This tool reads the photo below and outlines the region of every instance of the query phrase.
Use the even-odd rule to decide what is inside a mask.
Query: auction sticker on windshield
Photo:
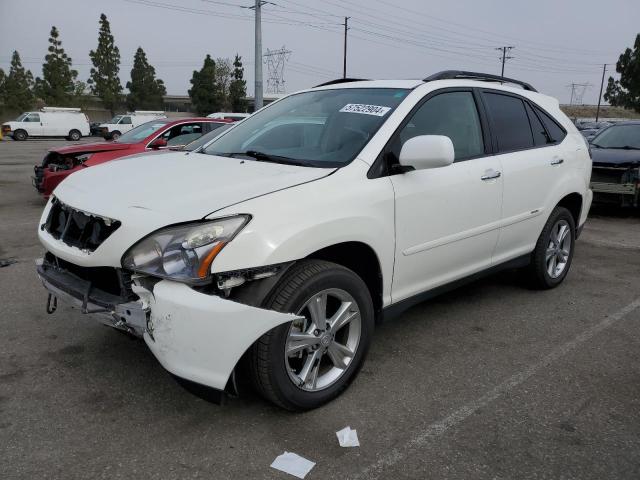
[[[383,116],[392,109],[389,107],[373,105],[361,104],[346,104],[343,108],[339,110],[340,112],[364,114],[378,116]]]

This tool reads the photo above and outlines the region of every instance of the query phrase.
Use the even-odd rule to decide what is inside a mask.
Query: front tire
[[[81,137],[81,133],[77,130],[76,131],[75,129],[70,131],[68,136],[69,140],[74,141],[79,141]]]
[[[109,137],[109,139],[114,141],[118,140],[121,135],[122,134],[118,131],[113,131]]]
[[[527,273],[530,283],[534,288],[543,289],[549,289],[557,287],[565,278],[568,273],[573,257],[575,242],[575,221],[570,211],[563,207],[556,207],[552,212],[543,229],[536,244]]]
[[[254,386],[263,397],[288,410],[301,411],[316,408],[333,399],[346,389],[361,367],[370,344],[374,327],[374,309],[369,291],[362,279],[352,271],[339,265],[325,261],[306,260],[297,263],[283,277],[264,303],[263,307],[283,312],[294,312],[305,319],[280,325],[263,335],[253,346],[250,352],[250,368]]]
[[[19,141],[25,141],[28,137],[28,135],[26,131],[22,130],[16,130],[13,134],[12,136],[14,140]]]

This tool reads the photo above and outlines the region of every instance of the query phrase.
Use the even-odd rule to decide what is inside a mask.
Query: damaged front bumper
[[[40,261],[38,267],[38,273],[45,287],[51,295],[108,325],[142,337],[154,355],[165,369],[178,377],[219,390],[224,390],[235,367],[242,356],[257,339],[273,328],[299,318],[295,315],[258,308],[197,291],[187,285],[169,280],[162,280],[146,288],[134,281],[133,290],[137,295],[137,300],[117,303],[115,297],[105,297],[101,291],[95,289],[65,270]]]

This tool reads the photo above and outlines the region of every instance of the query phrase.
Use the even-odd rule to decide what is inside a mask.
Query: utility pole
[[[343,63],[343,78],[346,78],[347,66],[347,38],[348,24],[348,20],[351,18],[345,16],[344,19],[344,42]]]
[[[501,77],[505,78],[504,77],[504,73],[505,65],[506,60],[515,58],[512,56],[508,56],[507,53],[511,51],[511,50],[515,48],[515,46],[505,46],[501,47],[496,47],[496,50],[502,51],[502,54],[500,58],[502,64],[501,73]]]
[[[263,4],[262,0],[255,0],[254,10],[255,8],[255,46],[254,73],[255,77],[254,82],[254,111],[256,111],[263,107],[263,84],[262,61],[262,45],[261,22],[261,7]]]
[[[604,81],[605,77],[606,68],[607,64],[604,64],[603,67],[602,77],[601,82],[600,91],[598,99],[598,103],[597,108],[595,121],[598,122],[601,103],[602,94]]]

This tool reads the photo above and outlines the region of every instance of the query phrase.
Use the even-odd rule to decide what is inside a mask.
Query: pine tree
[[[59,38],[59,32],[55,26],[53,26],[50,33],[48,53],[45,57],[45,62],[42,67],[43,78],[36,78],[35,87],[37,95],[49,105],[54,106],[64,106],[73,100],[74,94],[77,89],[76,80],[78,72],[71,68],[72,64],[72,59],[67,55],[62,47],[62,42]]]
[[[216,90],[219,100],[219,107],[220,111],[228,111],[231,109],[230,98],[230,84],[233,78],[233,71],[231,61],[227,58],[220,58],[220,57],[215,60],[215,78]]]
[[[229,89],[229,100],[232,112],[246,112],[246,82],[243,78],[244,74],[244,70],[241,58],[237,53],[233,63],[234,68],[233,73],[233,79],[231,82]]]
[[[12,112],[29,110],[33,106],[35,98],[32,91],[34,80],[31,72],[22,66],[20,57],[18,52],[14,51],[12,57],[9,74],[5,76],[2,89],[0,91],[5,109]]]
[[[166,95],[166,89],[162,80],[155,78],[155,68],[149,64],[145,53],[140,46],[136,52],[134,58],[134,64],[131,73],[131,81],[127,82],[126,86],[130,93],[127,96],[127,105],[131,110],[140,109],[163,109],[163,96]]]
[[[114,39],[110,29],[110,24],[104,12],[100,17],[100,25],[97,48],[89,53],[93,65],[88,82],[91,92],[102,100],[104,107],[109,110],[113,114],[120,101],[123,88],[121,84],[119,76],[120,64],[120,55],[118,47],[114,43]]]
[[[201,115],[206,115],[220,110],[221,105],[221,101],[218,87],[216,83],[216,65],[214,60],[207,54],[202,67],[201,71],[194,71],[191,80],[192,87],[188,92],[195,110]]]
[[[614,80],[613,77],[609,77],[606,91],[604,95],[604,99],[614,106],[619,106],[640,112],[640,33],[636,37],[633,50],[627,48],[624,53],[620,55],[616,65],[616,72],[620,74],[620,80]]]

